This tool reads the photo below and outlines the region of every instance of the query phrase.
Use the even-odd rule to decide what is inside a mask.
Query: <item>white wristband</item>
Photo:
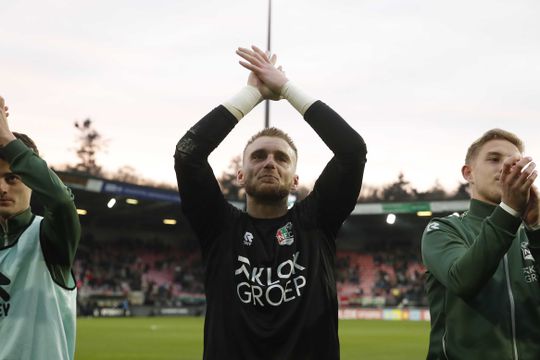
[[[234,96],[227,101],[223,103],[224,107],[235,116],[238,121],[246,115],[258,104],[262,101],[262,96],[257,88],[253,86],[248,85],[243,88]]]
[[[310,96],[305,93],[294,84],[289,81],[284,84],[281,90],[281,94],[283,98],[287,99],[292,106],[303,116],[307,110],[317,99]]]
[[[501,202],[500,205],[500,207],[508,213],[515,217],[517,217],[519,218],[521,214],[517,211],[512,208],[503,202]]]

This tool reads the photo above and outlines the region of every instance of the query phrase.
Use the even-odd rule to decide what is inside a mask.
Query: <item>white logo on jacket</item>
[[[535,269],[534,265],[530,265],[532,266],[527,266],[523,267],[523,275],[527,283],[537,282],[538,280],[538,276]]]
[[[430,232],[435,230],[439,230],[440,228],[440,224],[436,222],[433,222],[429,223],[426,229],[426,232]]]
[[[524,260],[530,260],[535,261],[534,257],[533,257],[531,252],[528,247],[528,241],[521,242],[521,247],[522,255]]]

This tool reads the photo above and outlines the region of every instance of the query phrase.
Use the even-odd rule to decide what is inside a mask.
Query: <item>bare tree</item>
[[[417,199],[420,200],[442,200],[446,199],[450,197],[450,195],[444,188],[438,179],[437,179],[434,184],[431,188],[424,192],[417,192]]]
[[[137,184],[141,184],[142,180],[140,176],[138,175],[136,171],[132,166],[125,165],[121,167],[116,171],[116,172],[112,174],[112,179],[115,180],[127,183]]]
[[[69,170],[86,173],[92,175],[98,176],[102,175],[102,167],[97,164],[96,159],[96,154],[106,148],[106,142],[98,131],[94,127],[91,119],[88,118],[82,122],[77,121],[73,124],[79,131],[77,139],[79,145],[76,151],[77,157],[79,158],[79,162],[74,166],[69,166]]]
[[[409,181],[405,179],[403,172],[400,172],[397,181],[383,188],[381,192],[383,202],[384,201],[394,201],[415,200],[417,197],[417,190],[413,187]]]
[[[362,184],[362,187],[359,196],[358,201],[363,202],[378,202],[382,200],[381,196],[382,188],[367,184]]]

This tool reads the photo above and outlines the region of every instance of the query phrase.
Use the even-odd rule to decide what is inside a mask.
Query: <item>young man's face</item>
[[[263,136],[258,138],[245,149],[242,168],[238,173],[237,178],[239,183],[244,186],[248,195],[264,201],[277,201],[287,197],[292,190],[296,189],[298,182],[298,176],[295,175],[296,165],[296,156],[294,151],[285,140],[277,137]]]
[[[12,173],[9,164],[4,160],[0,158],[0,217],[5,218],[5,219],[18,214],[24,211],[30,206],[31,190],[21,180],[19,176]]]
[[[499,204],[501,200],[502,192],[501,184],[499,180],[502,172],[503,162],[509,157],[513,155],[521,155],[517,147],[509,141],[500,139],[487,141],[480,149],[475,159],[473,159],[469,165],[464,165],[462,169],[463,177],[469,182],[472,198],[493,204]]]

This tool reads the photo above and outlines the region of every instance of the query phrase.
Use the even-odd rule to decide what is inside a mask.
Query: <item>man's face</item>
[[[12,173],[9,164],[4,160],[0,158],[0,217],[7,218],[20,213],[27,209],[30,205],[31,191],[21,180],[19,176]]]
[[[504,161],[509,157],[513,155],[521,155],[517,147],[507,140],[497,139],[486,142],[480,149],[475,159],[471,160],[471,164],[463,166],[462,173],[465,179],[469,182],[471,191],[472,198],[493,204],[499,204],[501,200],[502,190],[500,179]]]
[[[242,168],[238,173],[237,178],[239,183],[244,186],[248,195],[260,200],[267,201],[277,201],[287,197],[292,190],[296,189],[298,182],[298,176],[295,175],[296,165],[296,156],[293,150],[286,141],[277,137],[263,136],[258,138],[245,149]]]

